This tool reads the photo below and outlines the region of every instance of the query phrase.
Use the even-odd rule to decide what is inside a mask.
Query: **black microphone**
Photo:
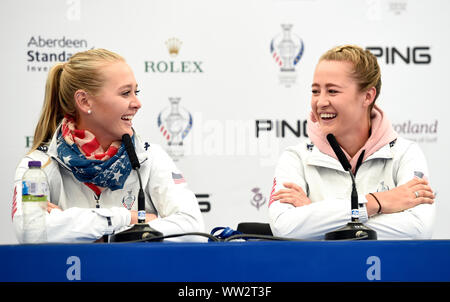
[[[122,137],[122,141],[131,163],[132,169],[136,169],[135,170],[140,168],[140,164],[135,151],[133,143],[129,134],[124,134]]]
[[[328,240],[357,239],[364,239],[373,240],[377,239],[377,235],[375,231],[367,227],[359,221],[359,213],[358,196],[356,188],[355,176],[352,172],[351,166],[342,150],[339,145],[334,135],[330,133],[326,137],[329,143],[337,157],[342,166],[344,170],[348,171],[351,177],[352,181],[351,206],[351,221],[345,226],[339,229],[325,234],[325,239]]]
[[[326,137],[334,152],[338,158],[339,161],[344,169],[345,170],[351,172],[351,166],[342,150],[339,145],[334,135],[330,133]]]
[[[144,239],[150,239],[153,237],[161,237],[164,235],[160,232],[155,230],[145,223],[146,212],[145,211],[145,197],[143,189],[141,177],[139,169],[140,168],[140,164],[136,154],[135,149],[129,134],[124,134],[122,137],[122,141],[124,145],[130,161],[133,170],[137,172],[138,177],[140,186],[138,196],[138,223],[131,228],[124,231],[110,236],[110,242],[119,242],[132,241]],[[152,241],[162,241],[162,238]],[[150,201],[153,205],[153,203],[150,195]]]
[[[356,188],[356,184],[354,175],[352,172],[351,166],[345,155],[339,145],[334,135],[330,133],[326,137],[333,150],[342,166],[344,170],[348,171],[351,177],[352,181],[351,205],[351,210],[352,215],[351,217],[352,221],[356,221],[356,219],[359,219],[359,215],[358,196]]]

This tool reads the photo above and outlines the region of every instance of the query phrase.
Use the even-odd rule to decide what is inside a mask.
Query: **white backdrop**
[[[193,0],[189,1],[99,0],[1,0],[0,5],[1,65],[0,76],[3,110],[1,140],[2,159],[0,218],[0,244],[16,243],[11,221],[11,208],[14,172],[19,160],[28,150],[42,104],[47,71],[57,60],[65,60],[75,52],[95,47],[107,48],[123,55],[134,70],[140,89],[143,106],[134,121],[134,127],[146,141],[168,147],[168,141],[160,130],[170,128],[164,121],[171,111],[169,99],[179,98],[178,111],[184,119],[182,124],[186,135],[181,148],[171,150],[190,187],[199,197],[208,232],[215,226],[228,226],[235,228],[240,221],[267,221],[267,207],[275,164],[283,149],[305,139],[304,122],[310,111],[310,87],[314,68],[320,55],[333,46],[350,43],[370,48],[379,57],[383,83],[379,103],[402,136],[418,141],[428,158],[432,186],[438,194],[435,238],[450,238],[450,223],[447,218],[450,213],[448,177],[450,147],[445,134],[450,130],[449,119],[445,117],[450,99],[447,93],[450,39],[449,1],[361,0],[336,1],[330,0],[264,0]],[[276,61],[283,32],[282,24],[292,26],[285,35],[296,44],[293,52],[298,53],[298,46],[303,42],[304,50],[293,72],[281,71]],[[187,124],[192,117],[192,130]],[[157,125],[160,112],[162,124]]]

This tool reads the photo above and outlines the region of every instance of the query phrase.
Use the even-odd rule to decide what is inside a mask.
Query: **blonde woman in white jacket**
[[[204,232],[204,225],[196,197],[189,189],[181,173],[167,154],[159,146],[142,142],[132,127],[132,119],[141,107],[136,80],[130,67],[120,55],[104,49],[93,49],[73,55],[68,62],[58,64],[51,69],[48,76],[43,110],[36,128],[32,149],[21,161],[16,171],[12,215],[17,237],[21,242],[23,234],[22,221],[21,180],[30,160],[40,160],[48,177],[50,189],[46,219],[47,238],[49,242],[93,242],[137,222],[137,198],[139,187],[139,180],[131,165],[121,140],[123,134],[130,134],[141,166],[140,170],[146,202],[146,221],[150,226],[166,235],[190,232]],[[181,240],[197,240],[193,238],[182,237]]]
[[[381,90],[381,74],[377,59],[368,51],[352,44],[333,48],[325,53],[320,59],[315,71],[312,86],[311,106],[312,110],[308,124],[309,141],[286,149],[282,155],[276,168],[269,208],[270,224],[274,235],[307,239],[323,239],[325,233],[335,230],[350,221],[351,212],[350,208],[351,178],[342,167],[327,140],[326,135],[332,132],[343,150],[352,167],[359,195],[359,220],[377,232],[378,239],[422,239],[431,237],[434,217],[434,194],[428,182],[429,174],[425,158],[417,143],[398,137],[382,110],[374,104]]]

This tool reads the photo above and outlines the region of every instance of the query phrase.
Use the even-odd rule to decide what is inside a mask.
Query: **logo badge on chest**
[[[123,206],[129,210],[131,210],[134,203],[136,199],[136,196],[134,195],[132,195],[132,191],[130,190],[131,191],[127,191],[127,195],[123,197],[122,202]]]
[[[390,189],[388,185],[384,183],[386,182],[382,181],[381,181],[378,186],[377,188],[377,192],[384,192],[389,190]]]

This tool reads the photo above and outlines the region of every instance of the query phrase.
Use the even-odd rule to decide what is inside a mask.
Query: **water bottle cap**
[[[29,161],[28,163],[28,167],[41,167],[41,162],[39,161]]]

